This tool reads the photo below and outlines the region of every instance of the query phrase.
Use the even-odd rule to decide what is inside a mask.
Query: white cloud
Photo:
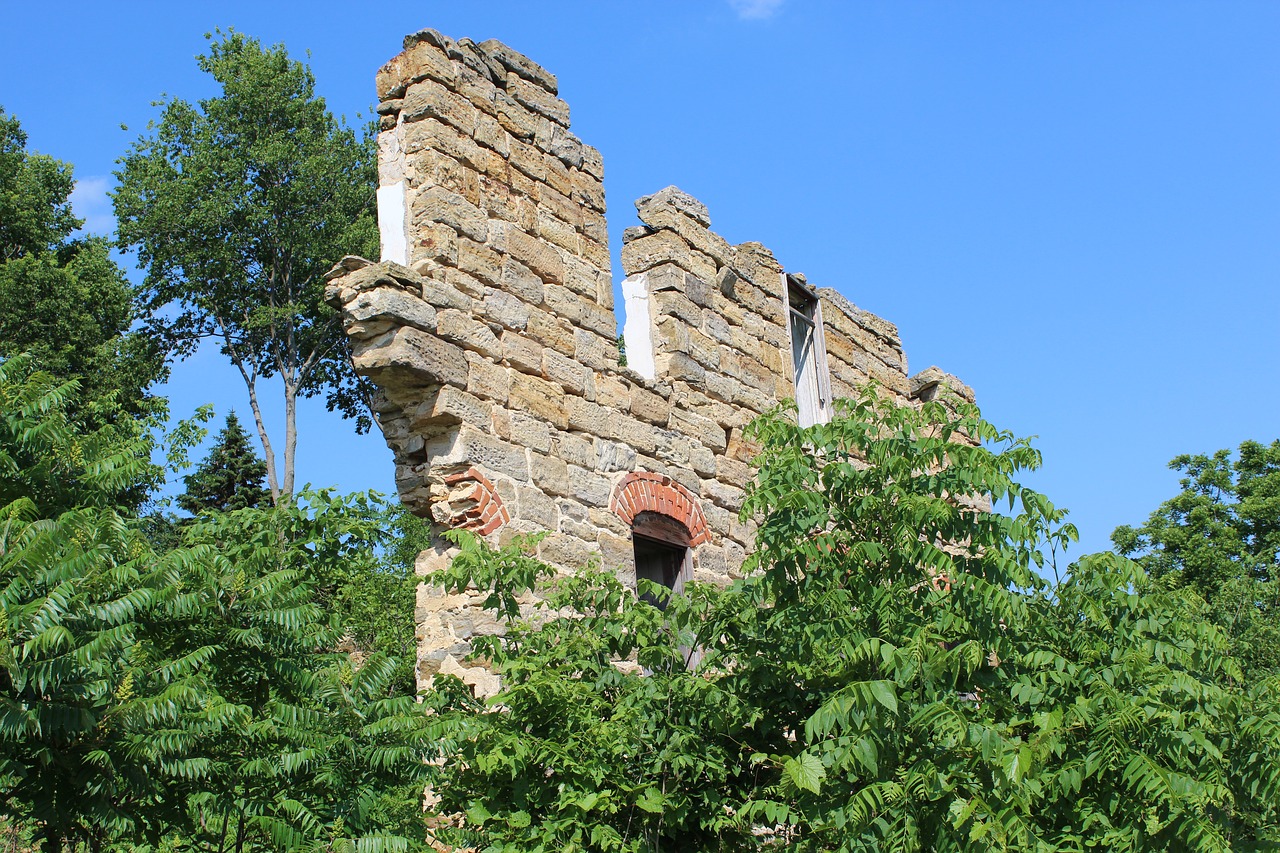
[[[116,224],[111,202],[107,194],[112,185],[111,178],[103,176],[91,176],[77,180],[69,199],[74,215],[85,220],[82,233],[109,236],[115,232]]]
[[[727,0],[740,19],[747,20],[765,20],[777,13],[786,0]]]

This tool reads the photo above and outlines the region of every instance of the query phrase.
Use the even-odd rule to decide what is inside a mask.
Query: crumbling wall
[[[472,43],[425,30],[405,38],[405,50],[378,72],[381,263],[348,257],[332,273],[327,298],[342,311],[356,369],[379,388],[378,421],[396,460],[396,483],[403,503],[441,527],[467,527],[500,543],[517,533],[547,531],[537,554],[567,571],[597,560],[634,582],[632,524],[642,512],[662,514],[686,530],[692,578],[722,583],[738,573],[755,534],[754,521],[738,519],[756,450],[742,430],[754,417],[795,393],[786,299],[789,286],[809,287],[757,242],[733,246],[712,231],[706,206],[672,186],[636,203],[642,224],[624,231],[627,368],[619,366],[601,154],[572,135],[554,75],[498,42]],[[850,396],[869,378],[906,405],[946,384],[971,400],[969,389],[934,367],[912,380],[895,326],[857,308],[833,290],[820,289],[827,395]],[[446,595],[425,585],[418,596],[419,677],[454,671],[486,693],[496,686],[488,672],[461,664],[471,636],[501,629],[477,608],[478,594]],[[448,557],[443,545],[419,559],[424,573]]]

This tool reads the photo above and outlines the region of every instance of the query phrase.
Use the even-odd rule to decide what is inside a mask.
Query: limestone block
[[[697,384],[705,381],[706,369],[685,353],[676,353],[662,353],[655,356],[655,362],[656,372],[659,377],[672,381],[679,380]]]
[[[364,322],[373,319],[384,319],[430,332],[435,330],[436,310],[421,299],[398,288],[380,288],[375,290],[358,292],[353,299],[344,305],[344,317],[355,321]]]
[[[544,154],[534,146],[526,142],[513,139],[510,143],[509,160],[510,166],[540,184],[545,181],[547,164]]]
[[[593,387],[591,370],[572,359],[552,350],[545,350],[543,354],[542,373],[543,377],[560,385],[567,393],[583,397],[588,385]]]
[[[352,361],[357,373],[374,378],[391,391],[407,382],[421,384],[450,384],[461,388],[466,386],[467,364],[462,349],[434,335],[407,326],[369,341],[357,341],[353,343]]]
[[[545,454],[551,452],[552,438],[552,431],[548,424],[524,412],[511,410],[508,414],[509,422],[509,439],[514,443]]]
[[[484,318],[489,321],[498,323],[508,329],[519,331],[526,329],[531,307],[514,295],[502,290],[492,290],[486,294],[484,301]]]
[[[478,119],[477,109],[469,101],[433,80],[427,79],[409,85],[404,96],[400,115],[406,123],[425,118],[437,119],[453,127],[463,134],[472,135]]]
[[[583,205],[596,212],[602,214],[606,213],[606,202],[604,189],[598,177],[591,174],[587,171],[574,169],[569,171],[569,178],[572,189],[568,196],[574,203]]]
[[[569,463],[588,468],[594,464],[596,456],[593,440],[585,436],[564,432],[559,432],[553,438],[553,454]]]
[[[441,152],[477,171],[481,169],[485,159],[482,148],[469,137],[460,133],[455,129],[433,118],[427,118],[403,125],[403,143],[405,154],[412,155],[428,150]]]
[[[545,186],[566,197],[570,196],[573,190],[573,185],[569,169],[557,158],[547,152],[543,157]]]
[[[570,494],[569,474],[568,466],[563,459],[554,454],[549,456],[533,453],[531,457],[531,471],[533,483],[544,492],[550,495],[561,496],[566,496]]]
[[[727,445],[726,432],[724,428],[713,420],[702,415],[689,412],[677,407],[672,409],[668,424],[670,429],[680,434],[688,436],[715,452],[723,452]]]
[[[545,281],[561,285],[564,281],[565,267],[562,257],[553,247],[509,224],[495,222],[492,229],[491,244],[496,250],[505,252],[526,266]]]
[[[612,490],[610,479],[594,471],[574,465],[569,465],[569,475],[570,495],[588,506],[604,507],[608,505],[609,497]]]
[[[513,382],[509,395],[509,404],[512,409],[524,411],[534,416],[542,419],[562,430],[569,426],[570,414],[564,393],[558,385],[527,375]],[[580,398],[566,398],[571,402],[580,400]]]
[[[730,430],[729,437],[725,453],[731,459],[750,464],[760,452],[762,448],[758,442],[745,436],[741,428]]]
[[[701,480],[701,487],[700,494],[714,503],[734,513],[741,509],[745,493],[743,489],[723,483],[713,479]]]
[[[581,248],[581,239],[575,227],[561,220],[549,211],[543,208],[537,208],[533,230],[535,236],[548,241],[572,254],[577,254]]]
[[[630,408],[632,399],[632,387],[616,376],[602,373],[594,376],[594,382],[596,389],[596,403],[618,411],[626,411]]]
[[[613,435],[609,423],[617,416],[615,412],[605,407],[578,397],[564,398],[568,411],[568,428],[592,435]]]
[[[485,215],[481,210],[461,195],[442,187],[435,186],[415,193],[411,203],[411,210],[416,221],[444,224],[466,237],[481,243],[485,242],[488,232],[488,227]]]
[[[632,542],[629,538],[607,531],[598,531],[596,542],[599,548],[602,568],[616,572],[619,580],[625,584],[631,585],[635,584],[634,547]]]
[[[600,438],[596,438],[594,442],[596,453],[595,469],[602,472],[629,471],[634,470],[637,457],[636,452],[628,446]]]
[[[503,356],[500,342],[488,325],[473,318],[470,314],[454,309],[445,309],[437,313],[437,334],[442,338],[491,359],[499,359]]]
[[[553,531],[559,528],[559,511],[555,500],[547,495],[539,489],[527,486],[522,486],[517,489],[518,518],[535,524],[544,529]]]
[[[583,327],[616,342],[618,332],[617,317],[612,308],[591,301],[583,303],[582,316],[580,323]],[[616,364],[616,356],[613,364]]]
[[[459,237],[457,244],[458,249],[457,260],[458,269],[491,287],[501,285],[503,257],[485,245],[464,237]]]
[[[531,111],[547,118],[564,128],[568,128],[570,123],[570,113],[568,104],[540,86],[532,83],[512,72],[507,79],[507,92],[518,102]]]
[[[648,217],[662,210],[670,210],[690,218],[694,222],[704,228],[710,228],[709,214],[705,205],[675,186],[671,185],[657,192],[639,199],[634,203],[642,221],[648,222]]]
[[[712,450],[699,444],[692,447],[689,454],[689,467],[700,477],[710,477],[715,475],[717,457]]]
[[[600,373],[618,371],[619,354],[615,337],[606,337],[586,329],[573,329],[573,355],[576,360],[592,370]]]
[[[632,390],[630,411],[634,415],[650,423],[665,426],[668,422],[671,412],[671,406],[669,402],[659,395],[645,389],[638,387]]]
[[[508,70],[554,94],[558,92],[557,77],[526,57],[494,39],[490,39],[479,44],[478,47],[499,62]]]
[[[448,385],[441,387],[408,412],[411,426],[415,431],[430,433],[435,426],[465,423],[482,430],[488,429],[491,425],[492,404],[484,401],[471,394]]]
[[[470,38],[461,38],[450,48],[445,48],[448,55],[457,62],[460,62],[480,75],[500,85],[504,79],[507,71],[496,59],[481,49]]]
[[[473,137],[478,144],[496,153],[505,159],[509,157],[511,138],[496,119],[489,115],[478,112]]]
[[[691,273],[709,279],[715,275],[714,261],[693,249],[672,231],[662,230],[650,235],[624,244],[622,251],[623,269],[627,275],[633,275],[650,270],[657,266],[667,263],[674,264]]]
[[[538,306],[544,302],[544,286],[542,280],[527,267],[515,260],[508,258],[504,261],[502,275],[502,288],[531,306]]]
[[[574,355],[576,348],[576,338],[573,327],[568,321],[541,310],[532,309],[526,327],[526,336],[545,346],[550,347],[566,355]]]
[[[593,147],[584,144],[584,158],[582,170],[599,181],[603,181],[604,174],[603,165],[603,161],[601,153]]]
[[[695,221],[680,211],[665,205],[651,205],[643,207],[637,203],[641,219],[650,227],[656,229],[666,229],[674,232],[688,245],[714,260],[717,268],[733,263],[735,252],[726,240]],[[711,281],[710,277],[703,281]]]
[[[503,360],[509,365],[522,373],[539,373],[541,369],[542,355],[543,349],[538,343],[513,332],[504,330],[501,334],[500,339]]]
[[[590,507],[587,511],[589,521],[598,528],[621,537],[625,537],[630,541],[631,530],[629,526],[625,523],[611,510],[605,507]]]
[[[502,127],[513,139],[528,142],[534,138],[539,119],[502,89],[492,91],[492,100],[495,110],[495,117]],[[512,150],[514,155],[514,144]]]
[[[716,469],[715,474],[716,478],[723,483],[743,489],[750,483],[754,473],[752,468],[744,463],[725,456],[721,456],[716,458]]]
[[[587,303],[581,296],[568,289],[557,284],[546,284],[544,291],[544,303],[547,310],[557,316],[565,319],[576,325],[581,325]]]
[[[652,293],[650,300],[651,310],[660,326],[662,322],[662,318],[677,319],[688,328],[696,329],[703,324],[703,310],[682,293],[669,290],[663,290]]]
[[[402,97],[408,85],[423,79],[430,78],[447,85],[454,82],[457,75],[453,64],[440,48],[426,42],[419,42],[410,47],[387,63],[377,72],[376,89],[380,100]]]
[[[509,369],[469,350],[465,355],[468,363],[468,379],[466,388],[467,392],[480,398],[492,401],[501,405],[507,402],[511,382]]]
[[[501,440],[483,431],[465,425],[461,427],[457,443],[464,450],[466,459],[480,469],[505,475],[519,482],[527,482],[529,478],[529,468],[525,449]]]
[[[579,520],[561,518],[559,532],[587,542],[593,542],[597,540],[599,532],[595,525]]]
[[[538,558],[551,565],[572,570],[584,568],[590,563],[593,557],[598,557],[598,551],[594,542],[588,543],[575,537],[559,533],[553,533],[539,543],[537,551]]]
[[[446,282],[432,278],[421,278],[421,291],[423,299],[437,309],[452,308],[464,311],[470,311],[472,304],[471,297],[461,290],[451,286]]]

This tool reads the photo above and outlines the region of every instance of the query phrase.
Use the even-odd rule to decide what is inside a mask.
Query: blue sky
[[[398,51],[402,35],[428,25],[455,37],[498,38],[557,73],[579,137],[603,151],[615,254],[637,197],[674,183],[708,204],[715,229],[732,241],[760,240],[789,267],[899,325],[913,372],[935,363],[975,386],[984,415],[1019,434],[1038,434],[1046,465],[1030,482],[1071,511],[1083,537],[1076,554],[1105,548],[1114,525],[1139,522],[1177,487],[1165,464],[1172,456],[1280,437],[1280,404],[1273,388],[1280,357],[1280,60],[1280,3],[1184,3],[845,2],[841,0],[688,0],[541,2],[388,3],[13,3],[6,10],[6,49],[0,53],[0,104],[22,120],[33,148],[73,162],[81,181],[76,198],[92,229],[111,230],[108,190],[115,161],[156,112],[150,103],[165,93],[193,100],[213,92],[192,61],[213,27],[234,27],[309,58],[330,108],[353,119],[373,106],[373,71]],[[298,478],[315,483],[392,491],[391,457],[377,435],[360,437],[318,405],[302,409]],[[177,366],[168,390],[178,414],[206,402],[248,414],[239,378],[211,352]]]

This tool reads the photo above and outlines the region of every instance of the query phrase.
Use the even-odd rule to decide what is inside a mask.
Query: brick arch
[[[466,470],[443,477],[445,484],[450,487],[448,499],[449,523],[451,527],[468,529],[482,536],[493,532],[510,520],[510,514],[490,480],[474,467],[470,467]]]
[[[696,546],[710,541],[710,533],[698,500],[685,487],[668,477],[646,472],[634,472],[626,475],[614,490],[610,508],[626,525],[631,526],[636,516],[643,512],[655,512],[675,519],[686,527],[690,536],[690,546]]]

